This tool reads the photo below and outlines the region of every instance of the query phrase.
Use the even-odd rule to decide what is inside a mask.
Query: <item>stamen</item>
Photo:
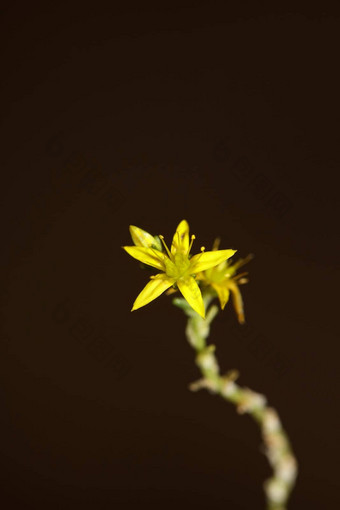
[[[233,278],[234,281],[238,281],[239,279],[244,277],[245,276],[249,274],[249,272],[245,272],[241,273],[237,275],[236,274]]]
[[[253,254],[249,254],[248,256],[243,259],[239,259],[233,266],[235,269],[239,269],[242,266],[246,264],[251,260],[255,257],[254,256]]]
[[[203,254],[205,250],[205,247],[203,246],[200,248],[201,251],[202,252],[197,255],[197,262]]]
[[[161,240],[168,254],[169,258],[171,258],[171,254],[164,240],[164,236],[163,235],[159,235],[159,237]]]
[[[221,240],[220,238],[216,238],[214,241],[213,245],[212,250],[215,251],[219,249],[220,242]]]
[[[193,240],[194,241],[196,237],[193,233],[193,235],[191,235],[191,240],[187,253],[188,256],[190,252],[193,244]]]

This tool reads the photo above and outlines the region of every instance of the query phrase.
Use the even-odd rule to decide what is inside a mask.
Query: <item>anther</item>
[[[201,252],[204,252],[205,251],[205,247],[203,246],[200,248]]]

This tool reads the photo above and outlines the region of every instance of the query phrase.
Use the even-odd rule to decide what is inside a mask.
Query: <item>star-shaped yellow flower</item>
[[[182,220],[179,224],[173,237],[170,251],[164,241],[163,236],[159,236],[164,245],[166,252],[160,250],[157,244],[158,238],[152,236],[138,227],[130,226],[130,230],[135,246],[127,246],[123,247],[131,256],[140,261],[163,272],[151,276],[151,280],[140,293],[133,304],[132,311],[144,306],[159,296],[170,287],[176,284],[183,296],[195,311],[204,318],[205,312],[201,291],[195,279],[197,274],[210,268],[216,266],[230,258],[237,251],[232,249],[222,250],[217,250],[205,252],[203,246],[200,253],[191,257],[190,252],[195,236],[191,235],[191,242],[189,242],[189,226],[186,220]]]
[[[244,277],[248,274],[247,273],[243,273],[236,275],[237,270],[252,259],[253,255],[249,255],[244,259],[239,259],[236,263],[229,265],[228,261],[223,261],[214,267],[212,267],[197,275],[197,279],[203,282],[203,284],[211,286],[215,290],[220,302],[221,309],[223,310],[229,299],[231,292],[234,307],[238,320],[242,324],[245,322],[243,301],[239,286],[241,284],[247,283],[248,279]],[[220,240],[216,239],[213,247],[213,251],[217,250],[219,245]]]

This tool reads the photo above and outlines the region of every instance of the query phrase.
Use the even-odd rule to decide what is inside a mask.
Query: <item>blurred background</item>
[[[197,2],[132,5],[4,2],[1,8],[2,115],[1,136],[2,197],[1,278],[1,392],[2,396],[1,471],[3,509],[129,509],[141,504],[153,509],[174,507],[264,509],[263,482],[270,474],[256,425],[246,416],[238,416],[232,406],[205,392],[191,393],[187,386],[199,376],[192,351],[184,337],[185,317],[165,295],[131,315],[131,305],[149,277],[120,247],[131,242],[127,226],[134,224],[169,241],[178,222],[185,217],[196,236],[196,251],[202,244],[209,248],[218,234],[222,239],[221,248],[237,248],[239,256],[256,255],[248,267],[251,282],[243,288],[247,325],[239,326],[231,304],[215,319],[210,340],[215,343],[222,370],[239,369],[241,384],[265,394],[279,412],[299,460],[300,473],[289,509],[335,508],[340,503],[338,481],[338,384],[337,221],[339,145],[338,13],[260,8],[244,1],[240,7]]]

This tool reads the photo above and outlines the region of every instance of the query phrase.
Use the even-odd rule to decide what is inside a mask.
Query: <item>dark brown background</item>
[[[184,336],[185,319],[166,296],[133,314],[128,310],[149,276],[119,247],[130,242],[127,226],[131,223],[170,238],[178,222],[186,217],[198,239],[196,247],[210,246],[216,234],[222,236],[224,248],[237,248],[241,256],[254,252],[249,286],[243,288],[248,326],[240,328],[230,306],[216,319],[212,334],[223,370],[239,368],[240,382],[266,394],[280,412],[299,459],[301,471],[290,509],[336,508],[338,504],[338,362],[336,280],[338,273],[335,210],[338,194],[336,179],[339,167],[338,78],[339,17],[326,12],[275,11],[242,3],[242,9],[207,7],[208,2],[135,7],[71,6],[5,2],[1,10],[2,88],[1,166],[4,170],[1,263],[1,371],[2,375],[1,494],[5,509],[125,509],[147,504],[149,508],[265,508],[261,483],[271,473],[260,450],[259,432],[249,417],[239,417],[232,407],[204,392],[193,394],[186,387],[199,376]]]

